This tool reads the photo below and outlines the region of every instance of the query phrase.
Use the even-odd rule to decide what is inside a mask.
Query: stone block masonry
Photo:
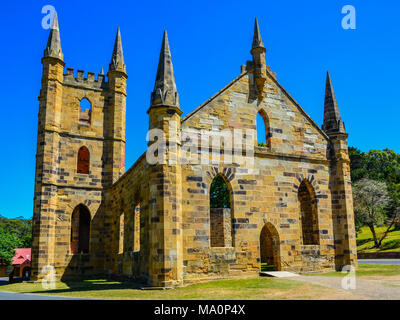
[[[232,223],[231,212],[229,208],[210,208],[210,243],[211,247],[232,247]],[[197,230],[198,236],[204,236],[205,232],[203,231]]]

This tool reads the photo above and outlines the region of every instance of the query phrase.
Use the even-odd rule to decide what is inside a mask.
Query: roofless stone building
[[[149,108],[143,106],[142,112],[149,114],[149,129],[161,129],[165,134],[165,162],[149,163],[145,152],[129,170],[125,171],[125,127],[127,75],[119,28],[107,75],[81,72],[66,67],[61,47],[57,16],[55,16],[42,61],[43,66],[42,87],[40,92],[34,206],[33,270],[32,278],[42,280],[50,266],[54,268],[58,279],[113,276],[132,278],[156,287],[168,287],[201,280],[257,273],[264,263],[278,270],[301,272],[339,270],[345,265],[357,263],[347,137],[329,75],[327,79],[323,126],[319,127],[278,82],[276,76],[266,64],[266,51],[256,19],[250,61],[241,67],[241,73],[207,101],[183,117],[174,75],[167,33],[164,34],[154,89]],[[237,153],[231,162],[226,161],[234,148],[224,140],[221,152],[204,155],[204,149],[195,149],[194,156],[206,159],[214,155],[218,161],[187,162],[184,132],[213,132],[243,130],[239,139],[246,150],[251,147],[253,154]],[[222,179],[228,202],[223,208],[212,207],[210,203],[212,181]],[[265,143],[259,145],[256,132],[257,116],[262,118],[265,129]],[[150,141],[150,149],[156,141]]]

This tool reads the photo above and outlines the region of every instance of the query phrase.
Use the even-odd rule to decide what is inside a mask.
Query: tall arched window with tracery
[[[90,164],[90,153],[87,147],[83,146],[79,149],[78,153],[77,162],[77,173],[85,174],[89,174]]]
[[[270,147],[270,136],[269,119],[265,111],[261,109],[257,114],[256,123],[256,129],[257,137],[256,142],[257,140],[257,146],[264,147]]]

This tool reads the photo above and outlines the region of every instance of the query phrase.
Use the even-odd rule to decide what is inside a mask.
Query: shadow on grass
[[[379,248],[376,248],[373,244],[373,242],[371,246],[367,246],[363,248],[359,248],[358,251],[359,252],[364,252],[372,249],[376,249],[377,252],[389,250],[399,249],[400,247],[400,239],[392,239],[394,240],[389,240],[383,241],[383,242]],[[358,247],[362,245],[357,245]]]
[[[369,242],[373,241],[373,239],[371,238],[367,238],[365,239],[357,239],[356,242],[357,246],[361,246]]]
[[[382,244],[380,249],[383,250],[387,250],[400,248],[400,239],[393,239],[395,240],[390,240],[385,242]]]
[[[61,293],[82,292],[95,291],[114,290],[131,289],[138,290],[143,287],[143,284],[132,282],[121,282],[103,279],[98,279],[96,280],[70,281],[62,281],[62,283],[68,286],[68,288],[33,291],[29,293],[45,293],[54,294]]]

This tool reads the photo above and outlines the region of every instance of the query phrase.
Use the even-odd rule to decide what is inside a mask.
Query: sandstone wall
[[[259,245],[261,229],[269,221],[279,233],[280,241],[281,269],[301,272],[334,269],[333,231],[331,209],[331,192],[329,188],[330,171],[327,156],[328,138],[279,86],[271,75],[267,79],[264,102],[260,103],[255,96],[251,73],[244,73],[235,81],[194,112],[186,117],[182,124],[183,130],[190,128],[196,129],[217,130],[240,128],[253,130],[253,134],[245,143],[255,145],[255,162],[245,164],[245,154],[231,164],[226,165],[200,164],[183,166],[183,232],[185,279],[189,281],[201,278],[215,277],[259,271],[260,251]],[[209,190],[212,179],[218,174],[222,174],[229,182],[232,190],[233,204],[231,211],[233,219],[233,247],[217,248],[210,247],[210,223]],[[318,214],[319,245],[302,245],[302,239],[300,205],[298,199],[298,187],[305,178],[312,186],[316,198]],[[256,147],[256,116],[261,109],[268,115],[270,132],[270,147]],[[214,154],[215,159],[224,159],[224,155]]]
[[[104,260],[105,272],[116,277],[132,278],[142,281],[147,281],[149,276],[149,237],[151,220],[149,216],[149,188],[147,174],[148,168],[144,154],[114,185],[105,192],[104,203],[104,231],[102,235],[102,239],[106,244]],[[124,214],[123,249],[119,252],[120,236],[120,217],[122,213]]]

